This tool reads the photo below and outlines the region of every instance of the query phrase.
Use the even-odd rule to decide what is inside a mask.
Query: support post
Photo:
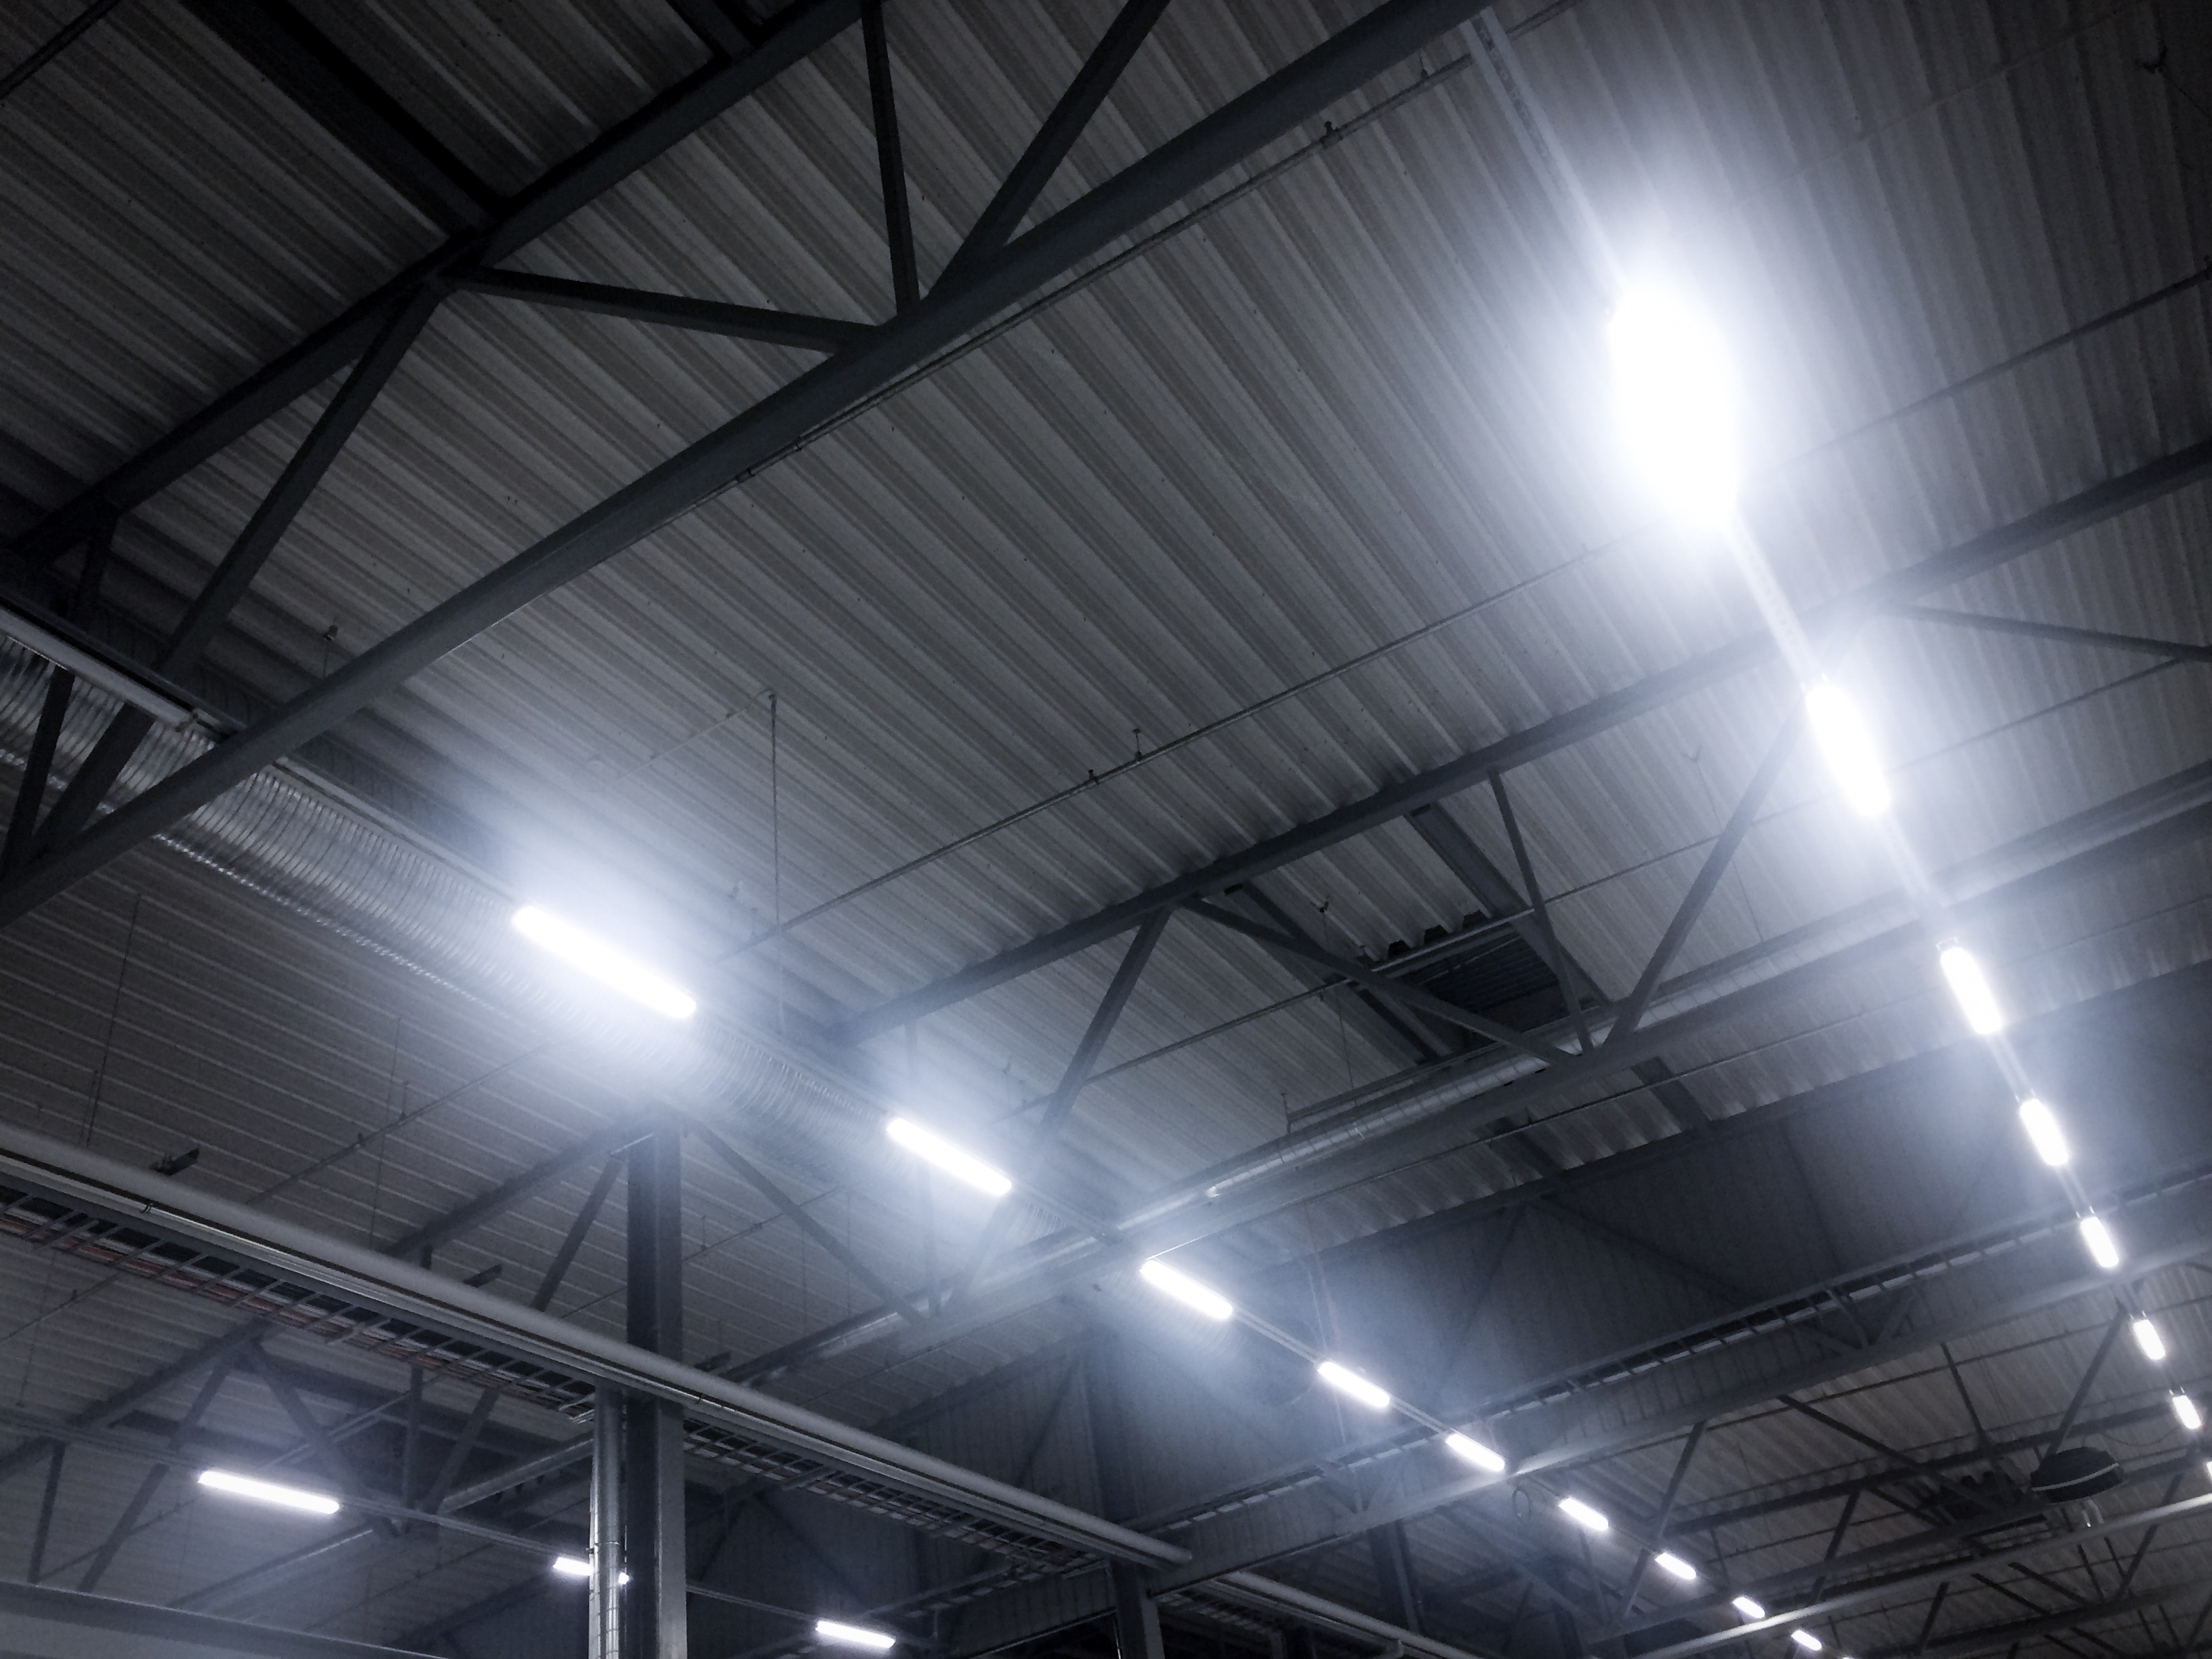
[[[622,1510],[629,1584],[623,1594],[621,1659],[687,1659],[684,1486],[684,1423],[681,1407],[671,1402],[632,1395],[623,1406]],[[627,1335],[633,1346],[678,1358],[682,1350],[681,1243],[682,1132],[667,1127],[634,1145],[629,1152]]]
[[[586,1659],[622,1659],[620,1577],[622,1571],[620,1479],[623,1407],[620,1391],[605,1384],[595,1390],[590,1497],[590,1540],[592,1572]]]

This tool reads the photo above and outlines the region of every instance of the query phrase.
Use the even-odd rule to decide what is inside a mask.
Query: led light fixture
[[[2192,1432],[2201,1430],[2203,1425],[2202,1413],[2193,1401],[2186,1393],[2177,1391],[2171,1397],[2171,1403],[2175,1417],[2184,1429]]]
[[[1609,1530],[1609,1521],[1602,1512],[1578,1498],[1570,1496],[1559,1500],[1559,1507],[1563,1513],[1585,1528],[1593,1532],[1602,1533]]]
[[[1811,1632],[1802,1628],[1791,1630],[1790,1640],[1802,1650],[1809,1652],[1818,1652],[1823,1645],[1820,1638]]]
[[[1616,416],[1630,456],[1652,490],[1684,527],[1712,533],[1724,527],[1733,515],[1740,481],[1735,379],[1726,346],[1711,321],[1693,307],[1660,289],[1635,289],[1620,301],[1606,331],[1613,365]]]
[[[1225,1322],[1232,1317],[1236,1310],[1231,1303],[1215,1291],[1185,1274],[1158,1258],[1146,1260],[1139,1268],[1140,1276],[1153,1287],[1214,1321]]]
[[[1807,689],[1805,707],[1815,742],[1833,779],[1853,810],[1864,817],[1877,817],[1889,808],[1893,798],[1873,737],[1847,694],[1832,682],[1822,680]]]
[[[890,1633],[824,1618],[816,1620],[814,1630],[817,1638],[830,1643],[879,1652],[887,1650],[896,1644],[897,1638]]]
[[[2070,1148],[2054,1113],[2039,1097],[2031,1097],[2019,1103],[2019,1118],[2039,1158],[2051,1167],[2063,1167],[2070,1161]]]
[[[1939,948],[1939,959],[1945,977],[1971,1029],[1979,1035],[1993,1035],[2004,1030],[2007,1019],[1977,958],[1956,940],[1945,942]]]
[[[2109,1229],[2100,1217],[2092,1214],[2081,1218],[2079,1225],[2080,1235],[2090,1256],[2100,1267],[2108,1271],[2118,1268],[2121,1261],[2119,1249]]]
[[[551,955],[636,1002],[672,1019],[688,1019],[697,1011],[696,1000],[680,988],[611,945],[538,906],[531,905],[517,909],[511,921],[514,928]]]
[[[1653,1558],[1653,1563],[1674,1578],[1686,1583],[1695,1582],[1698,1577],[1697,1570],[1690,1562],[1671,1552],[1662,1551]]]
[[[1763,1605],[1747,1595],[1738,1595],[1732,1599],[1731,1604],[1745,1619],[1755,1620],[1763,1619],[1767,1615]]]
[[[904,1118],[893,1118],[886,1124],[886,1133],[893,1141],[970,1186],[994,1198],[1003,1197],[1012,1190],[1012,1180],[999,1170],[958,1148],[935,1133]]]
[[[2137,1346],[2147,1359],[2154,1363],[2163,1361],[2166,1357],[2167,1350],[2160,1334],[2151,1319],[2144,1316],[2131,1321],[2131,1330]]]
[[[1507,1461],[1504,1455],[1488,1445],[1458,1431],[1445,1435],[1444,1443],[1447,1448],[1463,1459],[1490,1473],[1501,1473],[1507,1466]]]
[[[1316,1374],[1328,1385],[1370,1409],[1382,1410],[1389,1408],[1392,1402],[1390,1395],[1377,1384],[1334,1360],[1323,1360],[1316,1366]]]
[[[276,1506],[320,1516],[337,1514],[341,1506],[337,1499],[321,1493],[267,1481],[219,1469],[204,1469],[197,1479],[201,1486]]]

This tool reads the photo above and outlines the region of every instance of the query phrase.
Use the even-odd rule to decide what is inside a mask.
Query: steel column
[[[634,1393],[623,1402],[623,1563],[631,1579],[622,1597],[622,1659],[687,1659],[684,1409],[673,1401]],[[627,1334],[632,1346],[680,1360],[683,1348],[681,1204],[682,1135],[670,1127],[634,1145],[629,1151]]]

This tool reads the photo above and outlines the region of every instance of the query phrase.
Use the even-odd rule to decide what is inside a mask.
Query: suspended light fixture
[[[1653,1559],[1653,1563],[1674,1578],[1686,1583],[1695,1582],[1699,1576],[1696,1568],[1687,1560],[1671,1552],[1661,1551]]]
[[[1233,1317],[1236,1310],[1226,1297],[1158,1258],[1146,1260],[1139,1268],[1140,1277],[1155,1288],[1215,1322],[1224,1322]]]
[[[904,1118],[893,1118],[887,1122],[886,1133],[894,1142],[971,1187],[994,1198],[1006,1196],[1012,1189],[1012,1182],[1006,1174],[927,1129]]]
[[[1462,1432],[1454,1431],[1445,1435],[1444,1443],[1447,1448],[1463,1459],[1490,1473],[1501,1473],[1507,1466],[1507,1461],[1502,1454],[1488,1445]]]
[[[1388,1391],[1364,1376],[1335,1361],[1324,1359],[1316,1365],[1316,1374],[1331,1387],[1370,1409],[1383,1410],[1390,1407],[1393,1400]]]
[[[1609,1520],[1601,1510],[1575,1497],[1570,1496],[1559,1498],[1558,1506],[1562,1512],[1579,1525],[1592,1532],[1603,1533],[1609,1530]]]
[[[274,1506],[325,1516],[337,1513],[341,1506],[337,1499],[328,1495],[218,1469],[204,1469],[198,1477],[198,1486]]]
[[[1808,687],[1804,698],[1807,714],[1816,744],[1832,777],[1849,804],[1861,817],[1875,817],[1887,811],[1893,801],[1890,787],[1872,734],[1847,694],[1833,682],[1823,679]]]
[[[2063,1167],[2070,1161],[2070,1148],[2054,1113],[2039,1097],[2031,1097],[2019,1103],[2019,1118],[2039,1158],[2051,1167]]]
[[[2121,1261],[2121,1255],[2116,1241],[2104,1220],[2093,1213],[2081,1218],[2079,1225],[2080,1235],[2089,1255],[2097,1266],[2107,1271],[2118,1268]]]
[[[1954,939],[1939,945],[1939,959],[1944,975],[1971,1029],[1978,1035],[1995,1035],[2005,1028],[2006,1018],[1977,957]]]
[[[1621,299],[1608,324],[1607,336],[1612,362],[1616,416],[1629,456],[1656,496],[1684,528],[1711,534],[1723,529],[1734,514],[1740,482],[1735,378],[1725,343],[1709,319],[1678,297],[1656,287],[1634,288]]]
[[[688,1019],[696,1012],[696,1000],[682,988],[612,946],[537,905],[526,905],[514,913],[511,921],[515,930],[558,959],[631,1000],[672,1019]]]
[[[2162,1362],[2166,1357],[2167,1350],[2161,1335],[2153,1321],[2147,1316],[2140,1316],[2131,1321],[2131,1331],[2137,1346],[2147,1359],[2154,1363]]]

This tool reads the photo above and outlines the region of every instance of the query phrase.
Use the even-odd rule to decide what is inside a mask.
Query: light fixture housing
[[[2201,1412],[2190,1395],[2185,1392],[2176,1391],[2171,1397],[2172,1408],[2177,1419],[2184,1429],[2192,1433],[2200,1431],[2204,1425]]]
[[[626,997],[672,1020],[689,1019],[697,1010],[696,1001],[687,991],[622,951],[540,906],[525,905],[514,913],[511,922],[515,930],[558,959]]]
[[[1723,339],[1709,319],[1680,297],[1656,286],[1638,285],[1621,298],[1607,325],[1616,417],[1630,459],[1672,518],[1688,531],[1717,534],[1732,520],[1741,481],[1735,374]]]
[[[1790,1639],[1795,1645],[1808,1652],[1818,1652],[1824,1645],[1817,1636],[1801,1627],[1790,1631]]]
[[[2161,1335],[2154,1322],[2147,1316],[2138,1316],[2131,1322],[2131,1332],[2138,1347],[2147,1359],[2154,1363],[2161,1362],[2167,1357],[2167,1349]]]
[[[1699,1575],[1694,1565],[1686,1559],[1668,1551],[1662,1551],[1653,1557],[1653,1564],[1678,1580],[1686,1583],[1695,1582]]]
[[[1212,1320],[1224,1322],[1234,1317],[1235,1307],[1225,1297],[1158,1258],[1146,1260],[1139,1268],[1140,1278],[1158,1290]]]
[[[2121,1255],[2118,1244],[2109,1228],[2101,1218],[2093,1213],[2081,1218],[2079,1224],[2079,1231],[2085,1248],[2096,1265],[2107,1271],[2116,1270],[2121,1264]]]
[[[823,1617],[815,1622],[814,1632],[818,1639],[837,1644],[879,1652],[886,1651],[896,1644],[898,1639],[894,1634]]]
[[[1444,1443],[1448,1449],[1464,1460],[1490,1473],[1502,1473],[1507,1467],[1507,1459],[1492,1447],[1462,1432],[1455,1431],[1444,1436]]]
[[[1012,1181],[1003,1171],[969,1153],[933,1132],[903,1117],[894,1117],[886,1123],[886,1133],[894,1142],[971,1187],[994,1198],[1004,1197],[1012,1191]]]
[[[2070,1147],[2056,1115],[2049,1106],[2039,1097],[2031,1096],[2020,1103],[2017,1114],[2038,1157],[2049,1167],[2063,1167],[2070,1162]]]
[[[1764,1619],[1767,1614],[1764,1606],[1747,1595],[1738,1595],[1731,1599],[1731,1606],[1745,1619],[1753,1620]]]
[[[1562,1512],[1579,1525],[1592,1532],[1603,1533],[1609,1530],[1609,1520],[1602,1512],[1577,1498],[1569,1496],[1559,1498],[1558,1506]]]
[[[341,1507],[338,1500],[326,1494],[265,1480],[220,1469],[203,1469],[198,1477],[198,1486],[274,1506],[323,1516],[337,1514]]]
[[[1848,695],[1835,683],[1823,679],[1807,688],[1804,705],[1815,742],[1832,775],[1850,805],[1861,817],[1873,818],[1887,811],[1892,804],[1892,793],[1873,736]]]
[[[1939,961],[1945,977],[1970,1028],[1978,1035],[1991,1036],[2002,1031],[2007,1024],[2003,1011],[1977,957],[1957,940],[1948,940],[1939,945]]]
[[[1333,1359],[1324,1359],[1316,1365],[1316,1374],[1324,1382],[1362,1405],[1374,1410],[1386,1410],[1392,1405],[1392,1398],[1388,1391],[1358,1373]]]

